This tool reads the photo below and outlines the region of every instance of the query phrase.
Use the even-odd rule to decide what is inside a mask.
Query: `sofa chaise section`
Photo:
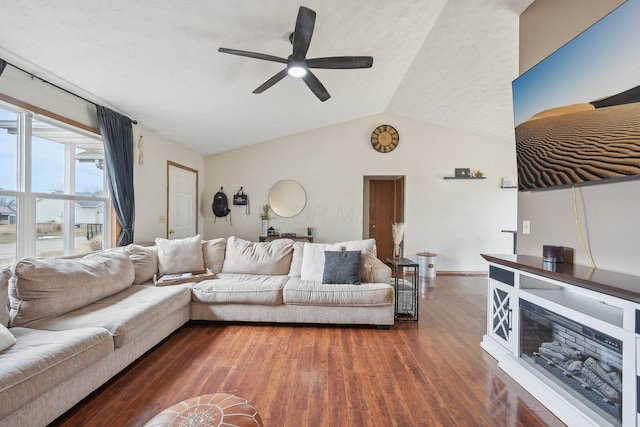
[[[49,260],[23,259],[14,264],[9,289],[11,308],[10,316],[17,343],[0,353],[0,383],[7,394],[0,394],[0,399],[9,399],[12,403],[0,418],[0,426],[43,426],[54,420],[188,321],[191,292],[189,285],[162,288],[151,285],[133,285],[134,282],[144,283],[146,278],[135,277],[140,274],[125,250],[117,249],[101,251],[82,258]],[[15,361],[18,357],[23,360],[41,360],[33,366],[18,366]],[[33,373],[20,377],[20,372],[29,372]],[[82,349],[82,343],[89,343],[87,349]],[[44,347],[37,342],[52,343]]]
[[[113,351],[113,340],[107,330],[100,328],[85,328],[68,331],[46,331],[28,328],[17,327],[10,330],[18,341],[0,355],[0,420],[19,408],[33,400],[34,396],[49,393],[52,387],[95,363]]]

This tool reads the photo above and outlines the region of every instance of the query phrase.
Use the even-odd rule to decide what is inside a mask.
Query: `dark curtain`
[[[125,246],[133,242],[133,230],[135,209],[134,196],[134,183],[133,166],[134,162],[132,120],[120,114],[102,106],[96,105],[100,132],[103,139],[108,175],[108,180],[117,219],[121,227],[121,232],[117,241],[117,246]]]
[[[4,60],[0,58],[0,74],[1,76],[3,72],[7,65],[7,62]]]

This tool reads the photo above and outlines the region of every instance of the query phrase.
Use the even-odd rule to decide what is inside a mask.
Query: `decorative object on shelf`
[[[401,244],[403,239],[405,224],[401,222],[399,223],[392,223],[392,239],[394,244],[394,248],[393,257],[396,258],[401,258]]]
[[[455,168],[454,176],[445,176],[444,179],[486,179],[486,177],[482,171],[478,170],[473,171],[469,168]]]
[[[512,179],[512,178],[507,177],[503,177],[501,180],[501,188],[505,189],[508,188],[518,188],[517,183],[514,183]]]
[[[262,211],[260,214],[260,218],[262,222],[261,235],[265,235],[264,236],[268,235],[269,223],[270,205],[265,203],[262,207]]]
[[[379,125],[373,132],[371,138],[371,143],[374,149],[379,152],[384,153],[388,153],[394,150],[397,146],[399,142],[399,135],[397,131],[393,126],[387,125]]]
[[[469,178],[471,175],[470,168],[455,168],[455,175],[453,175],[457,178]]]
[[[274,228],[273,227],[269,227],[267,231],[267,236],[276,236],[276,233]]]

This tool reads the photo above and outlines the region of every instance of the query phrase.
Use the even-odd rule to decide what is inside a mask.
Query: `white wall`
[[[134,237],[135,243],[146,243],[153,242],[156,237],[167,237],[166,227],[167,207],[167,161],[171,161],[198,171],[199,185],[199,199],[198,232],[203,234],[203,216],[205,209],[199,201],[203,199],[204,189],[204,160],[203,156],[165,139],[137,124],[134,128],[134,151],[135,155],[134,174],[136,212],[135,220]],[[140,153],[139,146],[140,136],[142,136],[143,145],[143,165],[138,164]]]
[[[307,192],[308,201],[303,213],[291,219],[275,218],[270,224],[279,231],[306,234],[306,227],[313,227],[315,242],[329,242],[363,238],[363,177],[371,175],[402,175],[406,176],[405,213],[405,255],[414,258],[417,252],[428,250],[438,253],[437,268],[442,271],[484,271],[487,267],[479,253],[510,253],[512,249],[512,236],[500,230],[515,228],[517,191],[500,189],[501,177],[515,177],[515,149],[513,144],[492,140],[396,115],[379,114],[207,157],[205,161],[205,238],[234,236],[255,241],[260,233],[259,210],[266,203],[270,187],[280,179],[293,179],[301,183]],[[232,206],[232,225],[223,218],[214,219],[210,206],[214,194],[222,186],[230,201],[241,185],[250,198],[251,215],[246,216],[243,206]],[[392,153],[382,154],[372,149],[370,142],[371,131],[381,124],[392,124],[400,133],[400,144]],[[444,176],[453,176],[456,166],[482,170],[488,176],[484,181],[444,180]]]
[[[578,215],[583,232],[585,244],[598,268],[631,274],[640,275],[640,249],[638,243],[640,239],[640,228],[637,224],[637,214],[640,209],[640,181],[631,181],[579,187],[577,191]],[[537,0],[521,16],[521,73],[529,68],[601,18],[623,2],[622,0],[564,0],[560,2],[553,0]],[[574,263],[582,265],[590,264],[580,241],[576,225],[574,212],[573,193],[571,189],[563,189],[537,192],[520,192],[518,199],[518,254],[541,256],[543,244],[566,246],[573,250]],[[531,220],[531,235],[522,234],[521,225],[523,220]]]

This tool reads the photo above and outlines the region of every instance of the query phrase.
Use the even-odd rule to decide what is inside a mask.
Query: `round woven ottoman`
[[[145,427],[247,427],[264,427],[260,414],[246,399],[226,393],[215,393],[192,398],[178,403],[163,411],[146,423]]]

